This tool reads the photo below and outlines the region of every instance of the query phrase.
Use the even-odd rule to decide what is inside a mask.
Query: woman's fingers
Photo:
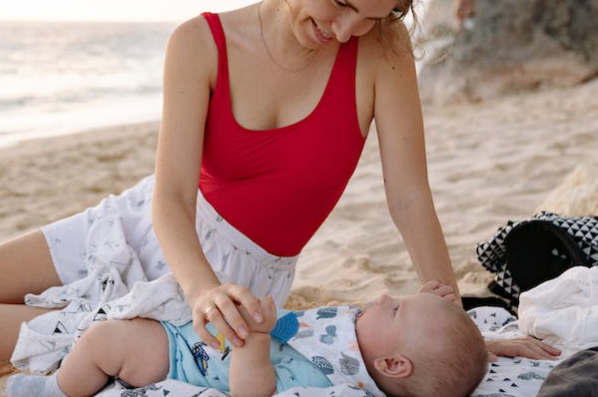
[[[430,280],[425,283],[419,288],[418,292],[422,293],[420,292],[430,293],[436,289],[444,285],[445,284],[438,280]]]
[[[229,295],[236,302],[243,306],[247,312],[252,316],[253,320],[260,324],[263,321],[264,315],[259,302],[250,291],[246,288],[236,284],[229,283],[224,285],[225,289]]]
[[[218,310],[213,308],[211,310],[207,310],[206,309],[207,313],[201,313],[198,317],[194,315],[193,326],[195,331],[203,341],[211,346],[216,349],[220,349],[220,342],[207,330],[206,325],[209,321],[208,316],[213,315],[213,311],[214,312]]]
[[[277,315],[276,306],[273,298],[272,295],[268,295],[265,299],[266,300],[265,304],[267,308],[268,313],[269,312],[267,317],[266,317],[270,322],[275,324],[277,317]]]
[[[270,303],[271,312],[275,317],[277,313],[276,305],[274,299],[272,295],[268,295],[268,299]]]
[[[227,314],[223,314],[220,310],[212,310],[208,315],[208,319],[224,338],[231,342],[235,346],[240,348],[243,344],[243,340],[241,340],[249,334],[245,327],[245,331],[243,333],[244,336],[240,336],[238,331],[236,332],[234,331],[239,329],[242,325],[232,326],[231,327],[231,323],[228,319]],[[239,313],[235,310],[236,314],[240,317]],[[244,325],[244,322],[241,317],[241,321]],[[238,322],[238,319],[235,320]]]
[[[447,285],[443,285],[439,287],[434,289],[433,291],[435,294],[440,296],[443,297],[454,293],[454,291],[452,287]]]
[[[249,335],[249,329],[247,324],[241,315],[237,307],[229,297],[223,297],[216,301],[221,314],[220,318],[226,322],[230,325],[236,334],[237,337],[244,339]],[[222,332],[219,326],[211,319],[210,319],[217,328]],[[227,335],[223,333],[224,336],[228,339]]]
[[[441,297],[444,299],[450,302],[456,302],[457,300],[456,295],[454,293],[450,293],[443,296]]]
[[[457,300],[456,296],[454,293],[454,289],[449,285],[445,284],[439,280],[431,280],[422,285],[418,292],[422,293],[430,293],[438,296],[448,301],[453,302]]]
[[[249,334],[251,330],[247,321],[259,324],[264,321],[264,314],[259,302],[247,288],[231,283],[226,283],[206,292],[194,309],[194,326],[199,336],[207,343],[214,346],[221,344],[206,328],[206,323],[212,323],[219,333],[232,344],[239,347],[243,345],[243,341]],[[247,315],[251,312],[251,318],[243,316],[240,311],[240,305]]]
[[[242,340],[231,326],[223,314],[220,307],[214,303],[208,305],[207,309],[202,312],[196,314],[194,322],[194,328],[202,340],[215,348],[220,348],[220,341],[206,329],[206,323],[211,323],[222,336],[236,346],[239,347],[243,345],[243,341]]]

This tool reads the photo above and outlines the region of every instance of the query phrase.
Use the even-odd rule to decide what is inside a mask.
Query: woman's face
[[[361,36],[367,33],[375,26],[376,22],[387,18],[398,5],[398,0],[286,0],[290,10],[290,24],[297,39],[305,48],[316,49],[334,41],[343,43],[347,41],[353,36]]]

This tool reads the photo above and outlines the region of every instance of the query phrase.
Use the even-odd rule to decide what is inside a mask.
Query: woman
[[[194,327],[202,339],[218,346],[219,342],[206,331],[205,324],[211,321],[226,339],[240,346],[248,330],[235,305],[241,305],[260,322],[262,316],[255,295],[273,294],[279,305],[288,296],[297,255],[334,207],[356,165],[372,120],[376,121],[387,199],[392,219],[399,228],[421,281],[440,279],[460,297],[428,185],[422,119],[413,58],[408,45],[408,34],[400,19],[413,8],[411,0],[266,0],[255,5],[219,15],[206,14],[177,27],[168,44],[164,76],[164,106],[157,153],[155,181],[150,177],[119,197],[110,197],[98,207],[0,245],[0,309],[2,336],[0,355],[7,358],[13,351],[19,325],[44,311],[22,305],[24,295],[76,280],[84,270],[80,255],[90,225],[107,211],[119,214],[128,243],[137,247],[149,280],[172,270],[193,312]],[[154,229],[159,243],[152,243]]]

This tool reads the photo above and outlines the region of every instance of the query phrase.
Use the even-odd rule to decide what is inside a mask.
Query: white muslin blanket
[[[53,287],[38,295],[27,295],[25,301],[27,305],[45,308],[59,309],[44,314],[21,326],[18,341],[11,359],[12,364],[19,369],[45,375],[57,368],[60,361],[69,351],[74,341],[94,323],[108,319],[124,319],[143,317],[172,322],[177,325],[182,325],[191,319],[191,311],[184,301],[182,293],[172,274],[167,274],[151,282],[147,282],[137,255],[127,244],[119,220],[108,216],[101,221],[95,223],[90,231],[87,245],[88,255],[86,262],[88,273],[86,277],[65,286]]]
[[[66,286],[52,288],[39,295],[27,295],[26,300],[29,305],[56,309],[22,325],[18,341],[11,362],[20,369],[43,374],[53,371],[70,350],[76,338],[95,323],[107,319],[119,319],[143,317],[172,322],[180,326],[191,319],[191,313],[173,276],[169,274],[151,282],[147,282],[136,254],[127,244],[118,219],[107,216],[100,222],[96,222],[90,231],[87,242],[87,277]],[[490,366],[487,377],[471,396],[480,397],[506,396],[531,397],[536,394],[543,380],[556,363],[549,361],[501,358]],[[135,390],[128,389],[119,381],[110,382],[97,396],[106,397],[138,396],[161,397],[168,395],[178,397],[210,396],[224,397],[228,394],[216,390],[203,388],[173,380],[167,380]],[[486,338],[502,338],[520,336],[515,319],[502,309],[492,308],[479,308],[468,312]],[[370,393],[350,384],[341,384],[326,389],[308,388],[294,388],[278,394],[277,397],[327,397],[332,396],[355,397],[370,397]]]
[[[86,277],[68,285],[51,288],[39,295],[26,295],[26,304],[33,306],[57,309],[44,314],[21,326],[19,337],[11,361],[18,369],[38,374],[47,374],[56,369],[79,337],[95,323],[109,319],[125,319],[142,317],[171,322],[176,325],[182,325],[191,320],[191,310],[184,301],[182,292],[172,274],[167,274],[149,283],[145,277],[137,255],[127,244],[118,215],[110,216],[94,223],[88,235],[86,264],[88,272]],[[225,397],[229,394],[217,390],[199,387],[170,379],[132,391],[118,381],[111,382],[96,396],[105,397],[119,397],[132,395],[189,397],[201,395],[219,397]],[[351,397],[367,397],[371,395],[354,385],[340,384],[326,389],[308,388],[294,388],[278,394],[277,397],[295,397],[301,395],[317,397],[336,395]]]
[[[565,357],[587,348],[598,346],[598,267],[590,268],[579,266],[568,270],[556,278],[545,282],[534,288],[521,294],[519,308],[519,327],[522,332],[536,337],[562,350]]]

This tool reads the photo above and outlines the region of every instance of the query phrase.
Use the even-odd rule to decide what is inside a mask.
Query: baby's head
[[[364,312],[357,320],[356,327],[358,342],[369,373],[380,388],[389,396],[418,397],[441,395],[445,397],[462,397],[470,395],[487,372],[487,352],[483,338],[478,329],[465,312],[454,304],[430,293],[419,293],[400,300],[396,300],[386,295],[367,305]]]

